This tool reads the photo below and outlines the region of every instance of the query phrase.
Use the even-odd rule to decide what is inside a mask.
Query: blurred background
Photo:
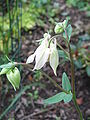
[[[77,103],[79,104],[85,120],[90,120],[90,1],[88,0],[0,0],[0,65],[8,62],[7,55],[12,61],[22,62],[26,62],[27,57],[32,54],[38,45],[38,44],[35,40],[42,38],[44,33],[48,32],[52,35],[54,35],[54,28],[57,22],[60,22],[67,18],[71,24],[73,29],[71,41],[71,45],[72,49],[74,62],[75,66],[76,84]],[[77,113],[72,102],[65,104],[60,103],[50,106],[45,107],[43,104],[43,99],[47,98],[55,94],[60,91],[46,78],[42,75],[40,71],[37,71],[34,73],[26,69],[24,69],[20,66],[19,68],[21,72],[22,77],[20,87],[20,89],[15,92],[10,84],[7,80],[5,76],[0,78],[0,120],[51,120],[49,119],[56,120],[79,120]],[[66,59],[66,55],[59,51],[60,63],[59,67],[57,71],[58,77],[55,77],[50,67],[46,65],[43,69],[49,75],[53,77],[58,84],[61,84],[61,77],[64,70],[67,73],[69,77],[71,76],[69,68],[70,68],[69,62],[65,63],[65,60],[63,63],[63,58]],[[65,48],[65,45],[62,39],[58,38],[58,42]]]

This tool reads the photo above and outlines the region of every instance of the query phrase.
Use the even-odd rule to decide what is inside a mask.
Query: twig
[[[27,120],[27,119],[32,117],[35,116],[42,114],[55,108],[53,107],[55,106],[48,108],[43,110],[36,113],[33,113],[22,118],[19,120]]]

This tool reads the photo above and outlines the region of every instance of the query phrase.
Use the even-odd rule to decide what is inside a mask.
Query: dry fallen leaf
[[[30,75],[29,74],[28,79],[31,81],[33,81],[33,77]]]
[[[78,105],[84,104],[83,103],[83,98],[81,97],[76,99]]]

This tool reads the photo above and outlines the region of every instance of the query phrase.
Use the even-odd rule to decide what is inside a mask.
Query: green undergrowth
[[[83,69],[84,69],[89,77],[90,77],[90,35],[86,34],[82,35],[81,34],[78,38],[78,43],[74,45],[71,45],[72,50],[73,54],[74,63],[76,67],[76,69],[80,69],[78,70]]]
[[[69,7],[73,6],[74,7],[79,8],[77,9],[84,10],[90,12],[90,1],[88,0],[67,0],[66,2]]]
[[[20,32],[22,27],[25,31],[27,31],[31,29],[36,25],[43,27],[45,26],[46,19],[50,20],[48,21],[52,23],[54,22],[53,16],[54,17],[59,11],[59,5],[57,4],[53,5],[52,1],[50,0],[33,0],[31,1],[27,0],[23,0],[22,3],[22,7],[21,9],[18,5],[16,9],[16,5],[11,11],[10,9],[10,15],[11,16],[9,17],[9,11],[7,11],[7,13],[3,16],[5,17],[0,16],[0,51],[2,51],[6,54],[8,54],[11,50],[11,36],[12,34],[12,38],[18,39],[19,40],[20,38],[20,34],[21,34]],[[12,23],[11,23],[10,22],[10,17],[12,17],[11,18]],[[11,29],[10,27],[10,23],[11,25]]]

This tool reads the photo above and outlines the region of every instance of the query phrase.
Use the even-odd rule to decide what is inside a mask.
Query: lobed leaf
[[[45,100],[44,101],[44,102],[47,106],[47,104],[52,104],[57,103],[63,100],[64,95],[65,96],[64,92],[61,92]]]
[[[65,93],[65,92],[61,92],[57,94],[45,100],[44,99],[44,104],[48,105],[60,102],[61,102],[63,99],[64,103],[70,102],[72,99],[72,93],[71,92],[68,94]]]
[[[72,93],[70,91],[70,94],[66,94],[65,92],[65,95],[63,99],[64,99],[64,103],[70,102],[72,99]]]

